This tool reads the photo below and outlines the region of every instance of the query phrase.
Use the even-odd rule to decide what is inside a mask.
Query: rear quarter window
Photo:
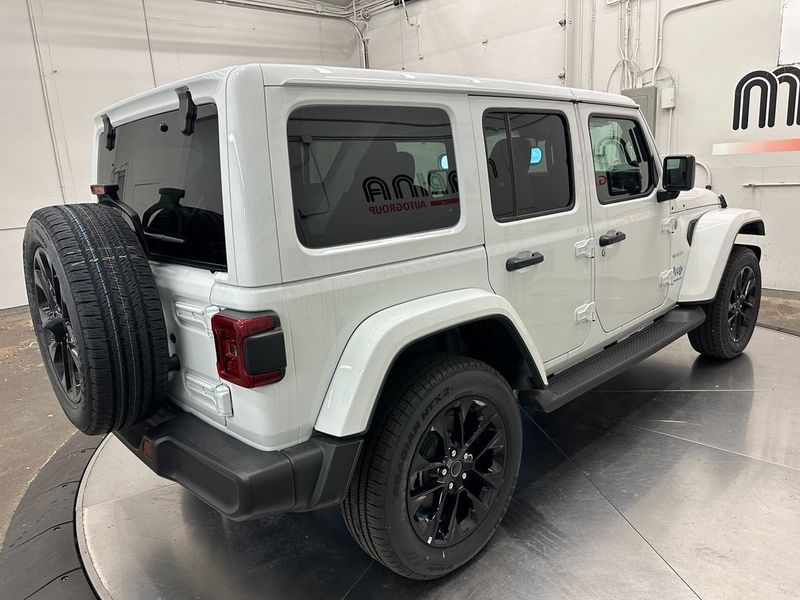
[[[302,244],[310,248],[322,248],[452,227],[460,220],[460,208],[456,164],[451,126],[447,113],[440,109],[423,107],[357,106],[304,106],[291,113],[287,124],[291,182],[297,236]]]

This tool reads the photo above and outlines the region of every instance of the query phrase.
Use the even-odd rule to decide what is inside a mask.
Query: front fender
[[[694,228],[689,255],[685,269],[685,273],[678,298],[678,303],[701,303],[711,301],[716,294],[720,280],[732,248],[741,229],[749,223],[764,222],[758,210],[726,208],[710,211],[702,215]]]
[[[410,344],[424,337],[460,324],[488,317],[499,317],[507,320],[516,330],[543,382],[547,382],[542,360],[518,314],[507,300],[495,294],[479,289],[466,289],[429,296],[397,305],[374,314],[361,323],[348,341],[327,391],[315,427],[317,431],[339,437],[359,434],[367,429],[373,409],[379,397],[385,378],[397,356]]]

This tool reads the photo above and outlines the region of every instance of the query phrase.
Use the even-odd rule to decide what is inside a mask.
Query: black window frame
[[[415,104],[379,103],[364,101],[342,102],[336,101],[314,100],[292,106],[284,120],[284,138],[286,153],[289,157],[289,124],[293,116],[297,111],[307,108],[328,108],[332,107],[357,109],[361,107],[376,107],[402,109],[406,108],[419,109],[432,109],[441,111],[446,117],[449,128],[452,148],[452,158],[446,151],[445,155],[455,163],[454,174],[458,171],[456,123],[455,115],[449,107],[437,104],[413,103]],[[314,251],[321,251],[338,248],[345,248],[359,244],[367,244],[379,242],[386,240],[401,239],[409,235],[415,235],[442,232],[456,228],[463,221],[465,214],[460,187],[457,193],[458,199],[458,219],[450,225],[428,229],[417,230],[402,234],[388,236],[372,237],[361,240],[347,242],[339,244],[309,245],[304,238],[296,214],[296,204],[290,167],[287,177],[291,192],[295,238],[304,249]]]
[[[598,203],[604,206],[645,198],[649,196],[655,191],[658,186],[657,155],[651,147],[645,135],[645,129],[638,117],[634,115],[625,115],[609,113],[590,113],[586,123],[590,146],[591,170],[595,193]],[[604,201],[600,199],[600,195],[597,192],[597,185],[596,172],[594,168],[594,159],[593,142],[591,136],[591,121],[595,118],[601,118],[619,120],[632,122],[636,124],[641,132],[642,139],[638,142],[647,150],[650,165],[649,172],[650,180],[648,188],[640,194],[627,196]]]
[[[576,191],[574,161],[574,157],[569,117],[566,112],[555,109],[541,109],[502,107],[486,108],[481,117],[481,132],[487,165],[490,157],[486,143],[484,120],[488,113],[503,113],[505,116],[507,143],[511,140],[510,130],[509,113],[543,115],[554,115],[560,118],[564,127],[567,156],[568,177],[570,190],[569,202],[565,207],[535,212],[527,212],[523,214],[516,214],[516,184],[513,192],[514,216],[499,218],[494,214],[494,204],[491,195],[491,187],[488,192],[494,220],[499,223],[508,223],[572,211],[576,204]],[[515,175],[512,159],[511,169],[513,181]]]

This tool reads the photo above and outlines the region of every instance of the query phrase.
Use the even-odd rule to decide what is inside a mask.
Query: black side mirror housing
[[[663,180],[662,185],[663,191],[658,192],[658,202],[675,199],[681,191],[686,191],[690,190],[694,187],[695,179],[695,167],[696,161],[694,155],[671,155],[664,158],[663,165]]]
[[[696,160],[693,155],[672,155],[665,157],[663,165],[663,188],[668,191],[686,191],[690,190],[694,187],[695,179],[695,168]]]

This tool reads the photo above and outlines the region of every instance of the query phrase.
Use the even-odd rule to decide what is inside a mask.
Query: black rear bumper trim
[[[306,442],[277,451],[262,451],[249,446],[187,412],[163,412],[146,422],[115,433],[148,466],[157,474],[181,484],[194,494],[231,519],[242,520],[277,513],[308,511],[338,504],[344,496],[356,465],[363,440],[359,438],[342,439],[316,433]],[[146,440],[152,448],[151,459],[144,454],[143,445]]]

